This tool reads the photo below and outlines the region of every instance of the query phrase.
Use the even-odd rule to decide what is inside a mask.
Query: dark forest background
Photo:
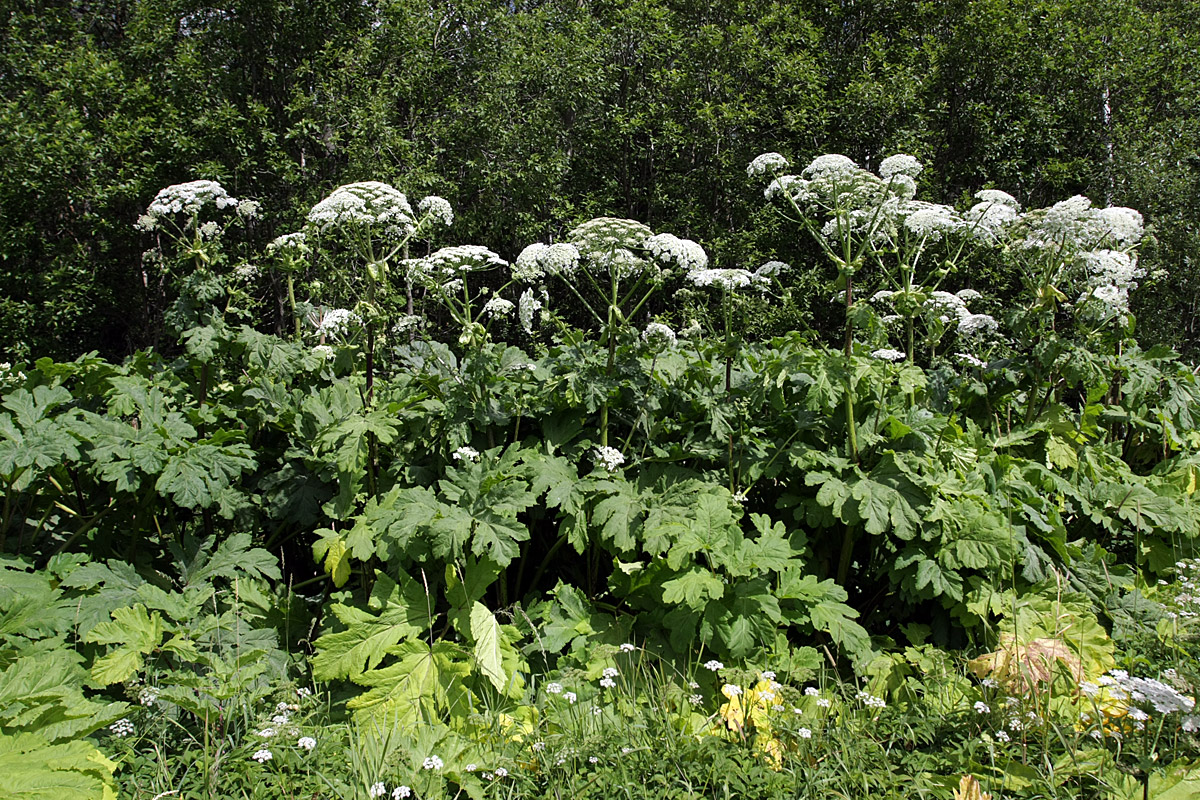
[[[113,358],[159,341],[160,276],[140,259],[149,242],[132,225],[160,187],[199,178],[217,179],[234,195],[262,200],[264,215],[249,231],[242,258],[252,258],[269,239],[297,228],[306,210],[339,183],[386,180],[412,196],[437,193],[453,202],[457,217],[445,243],[485,244],[511,260],[528,242],[553,240],[584,218],[624,215],[702,242],[718,266],[753,266],[769,257],[816,264],[795,232],[782,229],[744,173],[747,162],[762,151],[778,150],[800,163],[823,152],[842,152],[870,169],[894,151],[911,152],[928,165],[919,182],[924,198],[954,203],[987,186],[1006,189],[1028,206],[1046,205],[1076,193],[1143,211],[1151,228],[1141,265],[1168,273],[1136,295],[1139,339],[1196,354],[1200,140],[1200,2],[1189,0],[772,1],[550,0],[546,2],[235,0],[208,5],[188,0],[111,0],[29,3],[4,1],[0,15],[0,360],[74,356],[91,349]],[[282,325],[267,302],[263,328]]]

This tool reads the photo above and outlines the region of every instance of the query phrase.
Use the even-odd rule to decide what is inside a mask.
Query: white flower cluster
[[[714,659],[706,662],[701,666],[713,672],[716,672],[724,668],[723,662]]]
[[[651,252],[656,258],[676,265],[688,271],[704,269],[708,263],[708,256],[702,247],[694,241],[680,238],[668,233],[660,233],[646,239],[642,246]]]
[[[896,154],[882,160],[879,169],[879,175],[885,179],[890,179],[896,176],[905,176],[913,179],[924,169],[920,161],[911,155],[903,154]]]
[[[482,308],[481,313],[488,314],[495,317],[507,317],[511,315],[515,308],[515,304],[508,300],[497,295],[492,297]]]
[[[662,323],[654,322],[648,324],[642,335],[643,340],[649,344],[659,348],[668,348],[674,346],[677,342],[677,338],[675,332],[668,326]]]
[[[894,362],[902,360],[906,358],[906,352],[888,348],[881,348],[871,352],[871,357],[876,359],[890,362]]]
[[[634,220],[608,217],[599,217],[581,224],[567,234],[570,240],[584,256],[597,266],[622,276],[640,273],[647,263],[635,254],[654,233],[646,226]]]
[[[273,756],[272,752],[268,749],[263,748],[256,751],[251,757],[254,760],[261,764],[266,762],[272,760]]]
[[[778,173],[789,168],[790,162],[782,155],[776,152],[769,152],[761,154],[752,160],[747,169],[748,176],[753,177],[768,174]]]
[[[526,289],[519,298],[518,314],[521,326],[531,336],[533,332],[534,316],[543,306],[542,302],[534,297],[532,289]]]
[[[910,200],[900,206],[900,211],[904,228],[913,235],[921,239],[936,242],[964,227],[964,221],[953,208],[945,205]]]
[[[535,243],[524,248],[512,265],[512,277],[516,280],[527,283],[531,283],[538,280],[545,275],[569,275],[577,269],[580,261],[580,251],[575,245],[567,243],[548,245],[541,243]]]
[[[698,287],[705,287],[718,286],[728,291],[750,286],[755,276],[746,269],[700,269],[689,272],[685,278]]]
[[[1129,291],[1138,287],[1137,280],[1145,276],[1145,270],[1138,267],[1135,254],[1115,250],[1101,249],[1082,253],[1080,258],[1087,272],[1089,289],[1079,296],[1079,302],[1084,302],[1090,298],[1099,301],[1107,313],[1125,314],[1129,311],[1128,298]]]
[[[447,226],[452,224],[454,216],[451,204],[440,196],[429,195],[418,202],[418,211],[432,220]]]
[[[440,770],[444,767],[444,763],[442,759],[436,755],[432,755],[423,759],[422,768],[426,770]]]
[[[315,748],[317,743],[314,737],[304,736],[298,739],[297,746],[300,748],[310,752]]]
[[[977,192],[974,197],[979,201],[964,214],[964,220],[970,235],[981,242],[990,243],[998,243],[1001,230],[1007,225],[1016,221],[1020,215],[1020,205],[1017,200],[1005,192],[993,189],[985,189]]]
[[[1047,208],[1029,212],[1024,216],[1029,229],[1022,244],[1025,248],[1042,249],[1072,248],[1078,250],[1089,250],[1108,244],[1114,244],[1122,248],[1134,247],[1140,241],[1144,233],[1142,215],[1135,210],[1123,207],[1095,208],[1087,197],[1077,195]]]
[[[320,316],[316,324],[316,333],[320,336],[342,337],[348,333],[352,326],[360,326],[362,322],[361,317],[347,309],[338,308],[327,310]]]
[[[458,275],[490,268],[507,266],[509,264],[497,254],[485,247],[477,245],[464,245],[441,248],[423,260],[424,271],[429,275],[446,281]]]
[[[382,182],[369,181],[347,184],[337,188],[327,197],[312,207],[307,217],[308,221],[321,227],[336,226],[383,226],[388,233],[403,235],[412,233],[415,228],[415,220],[412,208],[405,195],[390,185]]]
[[[468,446],[463,446],[456,449],[452,454],[452,458],[456,461],[478,462],[481,454],[476,450]]]
[[[615,472],[621,465],[625,463],[625,458],[621,452],[614,448],[606,446],[596,447],[595,456],[596,462],[601,465],[609,472]]]
[[[856,698],[866,706],[874,708],[886,708],[886,702],[881,698],[872,695],[865,691],[861,690],[857,692]]]
[[[112,733],[119,738],[123,738],[133,733],[135,729],[134,724],[127,718],[123,718],[111,724],[109,728]]]
[[[266,250],[268,254],[273,254],[285,252],[293,252],[299,254],[309,253],[311,250],[306,241],[306,234],[302,231],[281,235],[273,240],[267,245]]]
[[[1168,714],[1176,712],[1193,712],[1196,704],[1194,698],[1183,695],[1163,682],[1153,679],[1130,676],[1125,670],[1110,670],[1107,674],[1100,676],[1095,683],[1106,688],[1109,695],[1115,700],[1126,700],[1151,706],[1159,714]]]
[[[136,227],[147,232],[156,229],[159,219],[168,218],[180,213],[195,217],[205,205],[212,204],[219,210],[233,207],[239,210],[239,200],[230,196],[218,182],[209,180],[198,180],[167,187],[159,191],[148,207],[146,212],[137,222]]]

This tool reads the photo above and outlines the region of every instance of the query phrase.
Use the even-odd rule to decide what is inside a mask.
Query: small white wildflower
[[[297,746],[307,751],[312,751],[316,745],[316,740],[312,737],[306,736],[300,738],[297,742]]]
[[[273,753],[268,749],[261,749],[252,754],[252,759],[261,764],[273,759]]]
[[[562,693],[563,689],[562,685],[556,682],[552,682],[546,685],[546,692],[549,694],[558,694]]]
[[[272,717],[272,722],[276,725],[287,725],[290,721],[290,717],[286,714],[280,714]]]
[[[1099,693],[1100,687],[1096,684],[1089,681],[1080,682],[1079,688],[1084,695],[1090,697],[1094,697]]]
[[[722,688],[722,693],[727,697],[731,699],[744,693],[741,687],[734,684],[725,684]]]
[[[395,787],[392,793],[393,800],[403,800],[410,797],[412,793],[411,788],[405,785]]]
[[[771,691],[763,691],[759,693],[760,698],[766,702],[770,702],[775,700],[776,696],[775,692]]]
[[[1002,729],[995,732],[995,737],[998,741],[1007,743],[1011,741],[1011,737],[1007,732]]]
[[[469,772],[474,772],[478,769],[478,765],[474,763],[468,763],[465,767],[465,771],[471,773]]]
[[[387,792],[385,784],[382,782],[376,782],[369,787],[368,792],[369,797],[374,798],[383,797]]]
[[[812,732],[809,728],[801,727],[796,732],[799,737],[803,739],[810,739],[812,736]]]
[[[629,653],[636,650],[636,646],[631,643],[623,643],[619,648],[621,652]]]
[[[156,687],[147,686],[140,689],[138,696],[138,701],[142,706],[151,707],[155,705],[159,696],[159,691]]]
[[[769,670],[760,672],[760,678],[764,680],[774,681],[777,676],[775,672]]]
[[[440,770],[443,768],[444,764],[441,758],[436,755],[431,755],[423,760],[422,764],[422,768],[426,770]]]
[[[221,209],[237,206],[238,202],[235,198],[230,197],[218,182],[206,180],[199,180],[170,186],[159,191],[147,209],[146,216],[155,220],[179,213],[195,216],[205,205],[212,204]]]
[[[256,735],[263,738],[270,738],[274,737],[277,733],[276,729],[271,727],[267,727],[257,732],[256,731]]]
[[[704,698],[699,694],[691,694],[689,698],[690,704],[694,706],[698,706],[702,704]]]
[[[613,667],[606,667],[602,672],[602,677],[610,678],[614,678],[619,675],[619,671]]]
[[[312,350],[313,354],[327,361],[334,359],[336,354],[333,348],[327,345],[315,345]]]
[[[603,688],[612,688],[616,686],[615,681],[611,678],[606,677],[599,680],[599,685]]]
[[[776,152],[768,152],[759,155],[752,160],[747,168],[748,176],[753,177],[770,173],[777,173],[787,169],[790,165],[789,161],[782,155]]]
[[[463,446],[456,449],[452,454],[452,458],[457,461],[462,461],[475,462],[479,460],[481,454],[476,450],[468,446]]]
[[[804,695],[807,696],[814,697],[819,696],[820,692],[816,687],[810,687],[812,686],[804,688]]]
[[[606,446],[596,447],[594,456],[597,462],[603,466],[608,472],[615,472],[621,465],[625,463],[625,458],[622,453],[614,448]]]
[[[991,710],[989,706],[985,703],[981,701],[976,701],[973,706],[976,713],[981,714],[988,714]]]
[[[575,692],[568,691],[564,692],[563,696],[570,704],[574,704],[577,700],[577,696]]]
[[[496,778],[503,778],[508,776],[508,770],[503,767],[497,767],[494,773]]]
[[[871,357],[880,360],[894,362],[902,360],[906,358],[906,352],[888,348],[881,348],[871,352]]]
[[[133,733],[135,729],[134,724],[127,718],[122,718],[109,726],[110,731],[119,738],[123,738]]]
[[[588,758],[588,762],[592,764],[595,764],[599,762],[599,758],[595,756],[591,756]]]
[[[719,671],[725,667],[721,662],[714,659],[706,662],[703,665],[703,667],[713,672]]]
[[[540,752],[544,751],[546,747],[546,743],[543,741],[539,741],[534,743],[531,747],[534,752]]]
[[[591,708],[591,712],[593,716],[598,716],[603,713],[601,708],[595,706]]]
[[[825,708],[829,708],[831,705],[831,700],[828,698],[817,698],[816,704],[820,707]]]
[[[868,707],[879,708],[886,708],[886,702],[881,698],[872,695],[864,691],[860,690],[856,696],[858,700]]]

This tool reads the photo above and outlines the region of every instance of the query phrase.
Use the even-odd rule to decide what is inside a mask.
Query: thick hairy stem
[[[288,300],[294,328],[295,337],[298,342],[301,338],[302,332],[301,324],[301,320],[297,312],[294,288],[294,276],[289,272],[287,276],[287,290]]]
[[[845,387],[845,403],[846,421],[850,456],[853,460],[858,461],[858,449],[854,402],[853,370],[852,357],[853,327],[851,316],[851,307],[853,300],[853,287],[851,274],[847,269],[846,274],[846,311],[847,315],[844,348],[846,368]]]

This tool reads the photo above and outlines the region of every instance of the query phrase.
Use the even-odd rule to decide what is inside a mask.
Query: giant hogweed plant
[[[1195,378],[1168,353],[1141,354],[1132,343],[1089,355],[1085,336],[1049,400],[1043,385],[1026,420],[1029,391],[1016,354],[999,352],[983,366],[935,360],[963,336],[970,294],[951,293],[946,258],[969,262],[973,252],[961,229],[920,237],[896,216],[846,219],[876,227],[847,286],[901,262],[884,298],[905,320],[906,359],[869,356],[891,340],[854,341],[836,356],[795,336],[751,344],[735,335],[735,299],[780,270],[710,270],[697,246],[625,221],[593,220],[572,244],[538,246],[515,260],[510,277],[547,286],[514,302],[484,285],[484,274],[505,269],[499,256],[475,247],[443,248],[422,259],[402,259],[404,238],[433,224],[434,203],[408,228],[318,218],[304,236],[309,255],[289,244],[292,271],[353,252],[359,260],[326,278],[352,306],[334,315],[316,295],[317,347],[231,326],[237,310],[227,299],[207,305],[208,323],[184,330],[185,353],[173,362],[142,354],[120,368],[89,357],[72,364],[40,363],[3,400],[0,476],[5,482],[6,545],[41,557],[85,545],[154,570],[176,571],[170,551],[198,535],[207,547],[260,542],[288,554],[292,572],[315,584],[324,580],[295,563],[312,552],[334,586],[313,664],[318,677],[358,684],[353,710],[364,719],[445,715],[464,726],[480,702],[519,703],[532,664],[551,664],[576,649],[583,630],[628,632],[680,658],[696,651],[739,660],[782,631],[795,639],[826,638],[861,666],[875,648],[857,612],[875,633],[908,616],[933,612],[943,630],[981,630],[1003,607],[1003,588],[1025,591],[1063,572],[1099,606],[1113,610],[1130,587],[1105,585],[1108,550],[1128,553],[1161,570],[1193,530]],[[632,326],[649,296],[667,281],[666,266],[692,284],[721,291],[724,338]],[[593,306],[600,342],[557,321],[559,335],[535,355],[490,340],[496,322],[511,312],[529,332],[552,287]],[[151,632],[122,634],[130,641],[158,640],[110,661],[158,655],[174,669],[192,656],[167,647],[183,626],[174,612],[135,602],[109,622]],[[414,334],[409,311],[450,317],[459,335],[446,345]],[[392,340],[382,369],[369,368],[356,345],[371,327]],[[847,306],[870,337],[888,330],[865,300]],[[930,370],[918,365],[911,342],[923,329]],[[901,171],[871,185],[899,186]],[[402,267],[406,290],[391,284]]]

